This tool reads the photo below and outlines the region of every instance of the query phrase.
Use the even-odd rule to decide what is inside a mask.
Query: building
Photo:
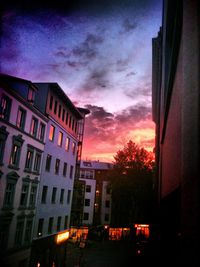
[[[37,94],[37,89],[32,82],[11,76],[1,74],[0,77],[0,246],[1,266],[29,266],[30,249],[33,233],[33,229],[35,221],[39,184],[41,176],[41,166],[43,155],[47,124],[47,119],[35,106],[35,94]]]
[[[41,177],[39,190],[36,220],[32,249],[31,262],[33,267],[39,264],[42,266],[51,266],[54,264],[62,267],[66,259],[66,239],[58,244],[57,239],[61,234],[68,236],[69,230],[72,199],[77,160],[77,153],[81,148],[78,137],[78,123],[84,119],[81,113],[73,104],[57,83],[35,83],[40,93],[36,96],[35,101],[38,108],[48,119],[46,141],[44,151],[44,159],[42,163]]]
[[[166,258],[166,266],[172,265],[181,266],[199,266],[200,262],[200,251],[199,247],[200,239],[200,218],[199,214],[200,200],[200,171],[199,167],[200,157],[200,135],[199,131],[200,111],[200,84],[199,80],[200,66],[200,41],[199,37],[200,27],[200,6],[198,0],[190,1],[185,0],[167,1],[163,1],[163,19],[162,26],[157,37],[153,39],[152,97],[153,109],[153,119],[156,124],[156,165],[158,200],[158,222],[160,225],[161,251],[162,259]]]
[[[85,192],[84,199],[83,216],[82,225],[94,226],[103,225],[109,225],[111,218],[111,190],[109,180],[109,172],[112,168],[112,164],[103,162],[95,161],[81,161],[80,174],[80,181],[85,181]]]

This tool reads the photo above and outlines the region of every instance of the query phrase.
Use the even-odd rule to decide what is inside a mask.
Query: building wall
[[[11,266],[19,262],[24,260],[24,267],[28,262],[31,242],[36,210],[38,189],[40,178],[40,172],[45,140],[41,142],[38,139],[38,134],[40,123],[42,123],[46,128],[47,122],[44,116],[37,111],[33,106],[27,103],[27,99],[24,99],[18,95],[15,91],[1,87],[0,90],[0,102],[2,105],[2,96],[5,95],[9,97],[12,101],[10,112],[9,121],[6,121],[0,118],[0,130],[4,126],[8,134],[5,144],[3,159],[2,164],[0,164],[0,169],[2,173],[0,181],[0,218],[3,234],[1,232],[1,253],[2,249],[6,251],[8,256],[6,260],[8,264],[11,260]],[[10,160],[12,153],[13,141],[13,137],[19,137],[22,142],[18,166],[10,165]],[[8,182],[14,181],[15,186],[13,204],[5,207],[5,199],[7,184]],[[24,109],[26,112],[26,117],[23,129],[20,129],[16,126],[19,107]],[[36,138],[30,134],[31,124],[33,115],[38,121],[38,126]],[[31,167],[27,170],[25,167],[27,156],[27,152],[30,145],[33,152],[33,155]],[[34,171],[34,167],[36,156],[36,154],[39,150],[41,157],[39,171]],[[23,205],[20,205],[23,184],[27,186],[26,200]],[[35,193],[35,204],[30,206],[30,198],[32,187],[36,188]],[[30,227],[28,239],[26,237],[28,223],[32,223]],[[23,223],[23,227],[17,230],[17,224],[19,221]],[[18,242],[15,240],[18,232]]]

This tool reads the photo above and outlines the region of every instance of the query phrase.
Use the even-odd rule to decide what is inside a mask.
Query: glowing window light
[[[57,244],[61,244],[59,243],[66,241],[69,237],[69,231],[67,231],[63,233],[57,235],[56,242]]]

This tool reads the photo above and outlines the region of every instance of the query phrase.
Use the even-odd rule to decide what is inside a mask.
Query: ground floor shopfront
[[[33,240],[32,244],[30,260],[30,267],[60,267],[65,266],[66,259],[67,245],[67,241],[69,237],[69,231],[65,231],[58,234],[49,236],[42,238],[40,238]]]

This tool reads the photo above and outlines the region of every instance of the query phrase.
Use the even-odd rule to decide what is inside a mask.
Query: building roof
[[[108,170],[113,168],[113,164],[111,163],[106,162],[94,161],[86,161],[82,160],[81,163],[80,168],[92,169],[97,170]]]

